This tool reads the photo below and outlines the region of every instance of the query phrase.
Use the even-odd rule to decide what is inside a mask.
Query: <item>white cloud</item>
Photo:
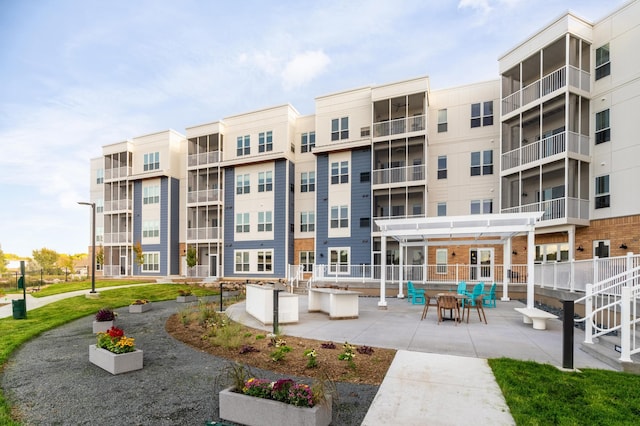
[[[296,89],[307,84],[325,71],[332,60],[322,50],[315,51],[307,51],[297,55],[286,64],[282,73],[282,83],[285,90],[291,90]]]
[[[474,9],[486,14],[490,12],[492,8],[489,4],[489,0],[460,0],[458,5],[458,9],[462,9],[467,8]]]

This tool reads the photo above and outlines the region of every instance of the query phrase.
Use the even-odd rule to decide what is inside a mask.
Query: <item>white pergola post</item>
[[[378,303],[378,307],[383,309],[387,307],[387,303],[385,299],[386,289],[386,232],[383,231],[381,237],[381,262],[380,285],[380,299]]]
[[[401,243],[399,245],[399,288],[397,297],[400,298],[404,298],[403,290],[403,286],[404,260],[404,252],[406,247]]]
[[[535,249],[535,234],[533,225],[528,232],[527,253],[527,308],[534,308],[534,271]]]
[[[511,262],[512,242],[511,238],[508,238],[503,246],[503,295],[501,299],[503,301],[509,301],[510,299],[508,293],[509,279],[509,272],[511,268]]]

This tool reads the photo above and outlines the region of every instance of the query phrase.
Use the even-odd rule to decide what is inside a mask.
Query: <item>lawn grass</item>
[[[517,425],[533,426],[540,425],[640,425],[640,396],[637,391],[640,386],[640,376],[631,374],[605,370],[585,369],[580,372],[563,372],[551,365],[532,362],[501,358],[488,361]]]
[[[32,297],[42,297],[79,290],[91,290],[91,280],[85,280],[83,281],[61,282],[62,283],[49,284],[45,287],[44,287],[39,291],[31,293]],[[98,291],[101,288],[108,287],[121,286],[135,284],[150,283],[149,280],[136,279],[123,280],[118,279],[114,280],[96,280],[95,286]],[[155,283],[155,280],[151,282]]]
[[[27,319],[15,320],[11,317],[0,319],[0,368],[4,369],[5,365],[12,353],[24,343],[45,331],[59,326],[73,320],[94,314],[101,308],[106,306],[116,308],[129,305],[133,301],[137,299],[146,299],[152,302],[175,299],[180,289],[191,289],[196,296],[216,295],[220,292],[216,290],[178,284],[149,284],[151,285],[121,288],[100,292],[100,299],[87,299],[84,295],[61,300],[27,312]],[[11,408],[4,397],[4,390],[0,390],[0,425],[20,425],[11,419]]]

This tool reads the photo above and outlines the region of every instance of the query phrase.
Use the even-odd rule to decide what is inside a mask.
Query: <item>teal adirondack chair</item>
[[[470,294],[467,289],[467,285],[465,281],[460,281],[457,288],[457,294],[469,295]]]
[[[475,306],[476,300],[477,298],[482,296],[484,289],[484,283],[477,283],[473,288],[472,294],[468,294],[469,298],[470,299],[463,300],[463,307],[468,302],[471,306]]]
[[[488,292],[484,293],[483,292],[483,297],[482,301],[484,306],[496,308],[496,283],[493,283],[490,288]]]
[[[416,289],[411,281],[407,281],[407,301],[409,301],[413,304],[425,304],[425,289]]]

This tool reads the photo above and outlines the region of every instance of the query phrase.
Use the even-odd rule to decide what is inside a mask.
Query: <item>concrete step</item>
[[[636,374],[640,374],[640,355],[631,355],[632,362],[621,362],[620,359],[621,353],[619,352],[620,348],[620,338],[617,336],[601,336],[593,340],[593,344],[582,343],[580,349],[617,370]]]

